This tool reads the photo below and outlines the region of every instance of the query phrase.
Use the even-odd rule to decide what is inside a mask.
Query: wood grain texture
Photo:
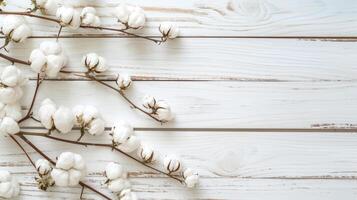
[[[148,35],[159,35],[157,28],[162,21],[176,21],[181,28],[181,36],[240,36],[278,36],[276,37],[287,36],[297,37],[304,36],[345,36],[349,37],[357,35],[357,24],[356,19],[357,3],[353,0],[346,0],[342,1],[328,0],[313,1],[307,0],[292,1],[276,0],[189,0],[180,2],[165,0],[150,1],[140,0],[128,0],[127,2],[141,6],[145,9],[148,21],[144,30],[139,32]],[[118,1],[109,0],[97,1],[88,1],[70,0],[70,4],[78,6],[86,4],[87,5],[95,6],[98,10],[105,26],[118,27],[118,25],[111,14],[112,10],[118,3]],[[58,28],[54,23],[44,23],[31,19],[30,21],[33,25],[35,30],[34,34],[40,36],[55,36]],[[22,10],[28,8],[30,4],[30,0],[17,0],[15,1],[9,1],[9,5],[8,9],[17,10]],[[65,28],[62,35],[83,34],[101,34],[101,32],[84,30],[74,31]]]
[[[290,199],[334,199],[338,197],[346,199],[352,199],[356,197],[355,193],[357,172],[355,168],[357,161],[357,140],[355,134],[345,133],[262,133],[240,133],[208,132],[200,134],[193,132],[139,132],[135,134],[148,144],[152,145],[162,155],[174,153],[182,158],[185,166],[196,168],[201,176],[200,186],[195,190],[188,190],[174,181],[153,172],[107,149],[101,149],[89,147],[80,147],[73,145],[55,142],[47,139],[35,137],[28,137],[54,159],[62,151],[70,149],[74,152],[81,153],[87,161],[89,175],[86,180],[90,184],[99,187],[106,193],[107,189],[99,186],[104,179],[101,174],[106,164],[111,161],[118,161],[127,169],[134,189],[142,199],[259,199],[264,198],[280,199],[290,196]],[[20,150],[13,147],[10,138],[0,141],[3,150],[0,154],[0,168],[11,170],[23,183],[22,188],[21,199],[77,199],[80,188],[54,188],[47,192],[40,192],[33,183],[34,170]],[[83,140],[92,142],[107,143],[109,139],[105,136],[96,137],[86,136]],[[87,191],[84,196],[88,199],[100,199],[95,195]],[[78,137],[78,132],[65,136],[65,138],[74,139]],[[27,148],[34,159],[39,158],[37,154]],[[55,137],[64,137],[56,134]]]
[[[50,98],[60,105],[71,107],[80,104],[89,104],[98,107],[104,118],[110,125],[119,120],[127,119],[136,127],[211,128],[310,128],[317,124],[333,123],[342,124],[352,124],[356,122],[357,103],[356,82],[312,82],[307,84],[303,82],[287,82],[283,84],[279,82],[202,82],[182,81],[178,84],[174,81],[140,81],[133,84],[127,95],[140,105],[142,98],[147,94],[153,95],[160,99],[168,100],[175,115],[175,121],[165,125],[161,125],[149,118],[131,109],[126,102],[117,93],[94,82],[88,81],[45,81],[41,87],[37,102],[35,106],[35,114],[40,103],[45,97]],[[22,105],[29,105],[32,98],[32,92],[36,82],[32,80],[25,89],[26,94]]]
[[[95,52],[106,58],[111,70],[103,79],[115,77],[117,73],[123,72],[131,74],[141,80],[219,80],[283,82],[290,81],[304,81],[308,82],[325,81],[357,81],[357,58],[355,54],[357,50],[357,42],[336,42],[275,39],[179,39],[163,45],[159,46],[150,42],[136,39],[67,39],[61,38],[60,42],[69,57],[70,62],[65,70],[74,71],[84,71],[85,69],[81,63],[82,58],[86,53]],[[10,55],[27,61],[32,49],[39,47],[40,43],[47,39],[30,39],[24,44],[10,46]],[[9,65],[8,61],[0,60],[1,66]],[[77,78],[64,76],[61,78]]]

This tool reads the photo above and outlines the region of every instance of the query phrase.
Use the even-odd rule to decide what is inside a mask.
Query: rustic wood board
[[[121,97],[96,83],[72,75],[64,74],[58,79],[46,80],[41,87],[35,111],[43,98],[49,97],[61,105],[93,104],[98,107],[109,126],[117,120],[126,119],[134,125],[140,138],[156,147],[163,154],[174,153],[180,156],[185,164],[197,169],[201,175],[201,181],[197,190],[189,190],[171,180],[106,149],[85,148],[34,137],[29,138],[54,159],[62,151],[69,150],[81,153],[88,162],[89,174],[86,181],[111,195],[101,184],[103,179],[101,174],[106,163],[113,160],[122,163],[129,172],[133,187],[140,199],[230,199],[234,200],[281,199],[333,200],[357,198],[357,64],[357,23],[356,19],[357,3],[353,0],[288,1],[276,0],[198,0],[177,1],[163,0],[151,1],[140,0],[127,2],[143,6],[149,19],[145,29],[136,33],[158,37],[157,26],[164,21],[176,21],[181,27],[181,38],[159,46],[151,42],[110,32],[64,29],[60,41],[71,59],[65,70],[73,72],[84,72],[80,62],[83,55],[89,52],[95,52],[107,58],[112,70],[99,77],[112,85],[116,73],[125,72],[133,75],[135,82],[127,95],[137,103],[147,93],[169,101],[176,115],[173,123],[161,125],[131,109]],[[81,188],[52,188],[48,193],[37,190],[34,179],[35,172],[22,152],[8,139],[0,140],[0,168],[10,170],[22,183],[20,200],[78,199]],[[26,60],[32,50],[45,40],[53,40],[58,30],[58,25],[29,18],[35,36],[23,44],[9,46],[11,56]],[[110,13],[119,1],[105,0],[90,0],[88,4],[97,8],[106,26],[118,27]],[[35,75],[25,66],[20,66],[32,79],[26,89],[23,105],[24,112],[28,109],[35,83]],[[22,10],[28,7],[30,0],[10,0],[8,8],[12,10]],[[44,131],[38,123],[28,121],[22,125],[27,131]],[[97,138],[86,136],[83,140],[105,142],[109,139],[104,136]],[[101,199],[93,193],[85,191],[83,199]],[[67,0],[79,9],[83,6],[79,0]],[[78,131],[74,132],[64,137],[74,139],[78,137]],[[26,147],[33,158],[40,158],[31,148]],[[0,60],[1,67],[8,65],[8,61]]]

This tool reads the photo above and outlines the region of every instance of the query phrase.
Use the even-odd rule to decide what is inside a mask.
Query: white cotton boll
[[[61,106],[60,106],[53,115],[53,119],[56,129],[62,133],[67,133],[71,131],[74,125],[74,117],[72,111],[68,108]]]
[[[10,134],[12,135],[18,133],[20,130],[20,128],[17,122],[13,119],[9,117],[5,117],[1,120],[0,125],[0,132],[4,135]]]
[[[0,172],[0,197],[7,199],[12,199],[19,195],[20,191],[20,186],[16,179],[12,177],[10,173],[8,171],[2,170]]]
[[[164,101],[158,101],[156,104],[157,109],[156,110],[156,114],[158,119],[164,121],[168,121],[172,120],[173,116],[173,114],[172,114],[170,106]]]
[[[90,70],[94,70],[94,71],[99,73],[102,72],[106,71],[108,68],[106,65],[106,60],[102,57],[98,55],[95,53],[89,53],[83,57],[82,62],[84,66]]]
[[[40,73],[45,66],[47,61],[46,56],[40,49],[35,49],[31,52],[30,56],[29,61],[31,64],[30,66],[33,71],[37,73]]]
[[[143,105],[144,107],[149,109],[149,108],[151,109],[155,107],[156,105],[156,100],[153,96],[149,95],[145,95],[143,99]]]
[[[30,27],[26,24],[23,24],[21,25],[14,30],[11,35],[11,39],[15,42],[22,42],[26,40],[26,39],[32,35],[32,32]]]
[[[110,191],[115,192],[113,193],[119,192],[127,188],[130,188],[131,186],[130,182],[129,181],[125,179],[119,178],[120,179],[115,179],[110,181],[107,186]]]
[[[141,145],[140,149],[138,151],[138,155],[144,162],[148,163],[152,163],[155,159],[155,154],[154,149],[147,145]]]
[[[82,156],[78,154],[74,154],[74,163],[73,168],[77,169],[78,170],[85,170],[86,166],[85,167],[85,162]]]
[[[113,142],[118,144],[122,144],[127,142],[128,138],[132,136],[134,132],[134,130],[132,126],[129,123],[122,121],[120,122],[119,122],[114,126],[113,126],[112,130],[113,138]]]
[[[159,30],[162,34],[163,37],[166,37],[172,39],[176,38],[179,34],[179,27],[174,23],[169,22],[165,22],[161,24],[160,23]]]
[[[141,142],[139,138],[135,136],[130,136],[128,140],[124,143],[119,145],[118,148],[124,152],[126,153],[130,153],[136,150],[140,147],[140,144]]]
[[[122,190],[119,195],[119,199],[122,200],[137,200],[137,197],[135,193],[134,193],[129,189],[124,189],[126,190]]]
[[[62,49],[61,45],[57,42],[51,41],[44,41],[40,44],[40,48],[39,49],[46,55],[57,55],[61,54],[62,50]]]
[[[67,172],[69,172],[69,180],[68,185],[70,186],[74,186],[78,185],[81,179],[82,179],[82,175],[81,171],[73,169],[71,169]]]
[[[22,97],[23,93],[22,89],[19,87],[0,87],[0,102],[8,104],[14,103],[16,102]]]
[[[145,14],[143,9],[137,6],[136,6],[130,14],[128,21],[128,22],[129,27],[136,29],[143,27],[146,21],[146,19]]]
[[[75,160],[75,154],[71,152],[64,152],[60,154],[61,155],[57,158],[56,167],[64,170],[68,170],[74,166]]]
[[[111,180],[117,179],[122,177],[124,174],[125,173],[123,168],[120,164],[113,162],[111,162],[107,164],[105,170],[105,174],[108,179]]]
[[[103,72],[108,70],[110,68],[106,65],[106,61],[105,58],[104,58],[100,56],[99,57],[99,62],[95,69],[96,72],[99,73]]]
[[[88,105],[84,107],[83,114],[83,119],[85,123],[88,123],[95,118],[98,118],[99,117],[99,113],[98,109],[94,106],[90,105]]]
[[[17,102],[12,104],[7,104],[4,106],[2,111],[6,112],[5,113],[4,117],[5,116],[9,117],[15,120],[16,121],[20,120],[22,118],[21,105]]]
[[[36,169],[40,175],[46,175],[51,172],[52,168],[51,164],[48,160],[44,159],[38,159],[35,164],[36,168]]]
[[[9,37],[12,32],[18,27],[22,24],[26,23],[25,18],[23,16],[13,15],[6,15],[3,19],[3,23],[1,29],[4,35]]]
[[[181,167],[181,164],[177,157],[174,155],[169,155],[164,158],[164,168],[170,173],[179,171]]]
[[[183,176],[185,179],[186,186],[189,188],[193,188],[194,187],[198,184],[199,178],[199,177],[198,173],[193,170],[189,168],[184,171]]]
[[[65,58],[61,55],[48,55],[47,58],[47,67],[45,72],[48,77],[52,78],[57,77],[58,74],[60,70],[64,67],[65,63]]]
[[[132,81],[130,76],[126,74],[118,74],[118,76],[116,82],[120,90],[124,90],[131,86]]]
[[[24,77],[22,74],[21,70],[19,70],[15,65],[12,65],[5,67],[3,71],[1,73],[0,79],[2,84],[3,84],[7,86],[14,87],[14,86],[22,84]]]
[[[39,121],[40,119],[42,126],[43,124],[46,129],[52,129],[54,124],[53,123],[53,119],[52,117],[55,112],[56,112],[57,108],[56,104],[51,100],[50,99],[46,99],[44,100],[43,100],[40,107],[38,113],[39,117]]]
[[[41,9],[47,14],[54,14],[57,9],[57,4],[55,0],[35,0],[35,3],[37,7]]]
[[[67,7],[63,6],[59,8],[58,8],[56,13],[56,17],[60,20],[62,25],[64,26],[68,26],[73,29],[78,29],[80,25],[81,20],[80,15],[81,14],[72,7]]]
[[[69,173],[68,171],[57,168],[54,168],[51,172],[51,177],[52,177],[54,181],[57,186],[65,187],[69,185]]]
[[[105,128],[105,124],[104,120],[100,119],[101,118],[98,118],[94,119],[94,120],[90,122],[88,129],[88,133],[92,135],[100,135],[104,133]]]
[[[126,3],[122,3],[120,4],[114,9],[114,13],[113,13],[116,18],[122,23],[124,24],[128,23],[130,13],[132,12],[133,8],[132,6],[128,6]]]
[[[87,25],[95,26],[99,26],[100,24],[100,20],[98,16],[96,16],[96,9],[92,7],[86,7],[82,9],[81,16],[82,24]]]

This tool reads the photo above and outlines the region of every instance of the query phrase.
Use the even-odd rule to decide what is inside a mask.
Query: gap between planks
[[[353,128],[147,128],[138,127],[134,128],[134,130],[139,131],[157,131],[184,132],[258,132],[262,133],[267,132],[275,132],[282,133],[287,132],[310,133],[357,133],[357,128],[351,127]],[[23,128],[21,129],[36,130],[45,130],[45,128],[44,127],[36,126],[25,126],[20,128]],[[72,130],[79,130],[79,128],[75,128]],[[110,130],[110,127],[107,127],[106,130]]]

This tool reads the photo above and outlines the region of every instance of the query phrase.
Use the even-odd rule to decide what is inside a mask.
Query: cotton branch
[[[27,119],[31,118],[33,113],[32,111],[34,104],[35,103],[39,88],[39,87],[42,82],[41,77],[40,79],[40,74],[37,74],[36,85],[36,86],[32,100],[28,111],[26,115],[21,119],[20,119],[18,123],[20,123],[26,120]]]
[[[81,28],[94,29],[101,30],[105,30],[123,33],[127,35],[144,39],[154,42],[157,44],[160,44],[165,41],[162,39],[154,39],[146,36],[142,36],[137,34],[126,31],[126,29],[120,29],[105,27],[100,26],[96,26],[80,25]],[[20,12],[4,11],[0,11],[0,15],[20,15],[25,16],[42,19],[43,20],[54,22],[61,26],[60,30],[58,33],[57,38],[59,37],[62,26],[63,26],[59,20],[48,17],[43,16],[39,15],[33,14],[30,12]]]
[[[183,184],[184,182],[183,180],[170,174],[171,173],[167,173],[149,165],[130,155],[122,151],[118,148],[114,146],[112,145],[114,144],[105,144],[97,143],[83,142],[70,140],[54,137],[44,133],[36,133],[20,131],[17,135],[22,136],[28,135],[31,136],[37,136],[44,137],[49,139],[67,143],[83,146],[95,146],[109,148],[114,150],[120,153],[137,162],[155,171],[165,175]]]
[[[19,134],[18,136],[25,142],[30,146],[38,153],[52,164],[54,165],[57,163],[54,161],[50,158],[38,148],[30,141],[23,135]],[[88,188],[90,190],[96,193],[104,198],[108,200],[112,200],[112,199],[99,191],[91,186],[83,182],[79,182],[79,185],[81,185],[83,189],[84,188]],[[10,136],[22,150],[26,155],[29,160],[34,167],[36,168],[34,163],[23,147],[21,145],[15,138],[14,136],[10,135]],[[83,193],[83,190],[82,188],[81,197]]]

